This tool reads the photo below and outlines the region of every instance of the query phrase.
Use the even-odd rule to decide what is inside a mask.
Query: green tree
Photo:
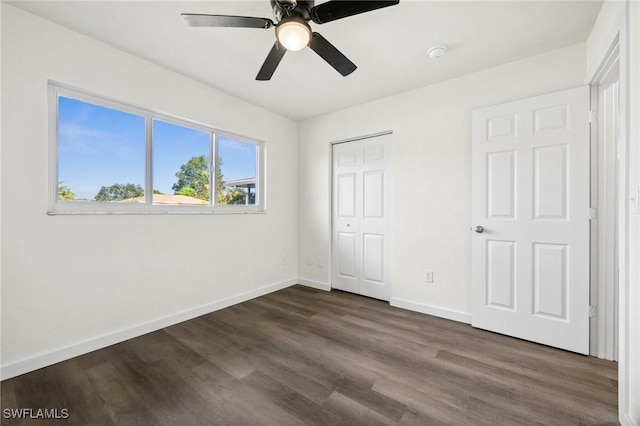
[[[209,166],[209,161],[205,154],[191,158],[187,163],[181,165],[180,170],[176,174],[178,180],[172,187],[175,194],[179,194],[183,189],[188,188],[195,190],[195,198],[209,201],[209,183],[210,179]]]
[[[71,191],[69,187],[70,186],[64,185],[64,181],[60,181],[59,183],[58,190],[58,199],[60,200],[67,201],[71,201],[76,199],[76,194]]]
[[[225,193],[225,200],[223,204],[231,204],[229,205],[238,204],[242,205],[246,204],[246,198],[247,194],[243,191],[237,188],[229,188]]]
[[[181,195],[190,197],[197,198],[197,194],[195,190],[193,188],[189,187],[184,187],[179,190],[180,191],[175,192],[176,195]]]
[[[222,164],[223,164],[222,160],[218,155],[216,163],[216,196],[218,204],[227,204],[226,193],[225,195],[224,177],[222,171]]]
[[[131,183],[123,184],[116,183],[108,187],[102,186],[97,194],[94,198],[95,201],[116,201],[143,196],[144,194],[144,190],[142,186],[138,184],[133,184]]]

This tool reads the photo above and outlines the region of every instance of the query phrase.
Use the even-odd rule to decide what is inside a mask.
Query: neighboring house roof
[[[166,205],[208,205],[208,201],[192,197],[182,195],[162,194],[153,194],[153,204]],[[145,202],[145,196],[140,196],[138,197],[131,198],[120,201],[121,202]]]
[[[238,188],[242,187],[247,188],[255,188],[255,178],[246,178],[244,179],[240,179],[229,181],[225,181],[224,184],[225,187]]]

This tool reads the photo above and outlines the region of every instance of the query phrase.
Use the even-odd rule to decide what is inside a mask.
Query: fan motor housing
[[[297,16],[306,21],[310,20],[310,11],[314,5],[314,0],[271,0],[272,9],[277,20],[279,21],[289,16]]]

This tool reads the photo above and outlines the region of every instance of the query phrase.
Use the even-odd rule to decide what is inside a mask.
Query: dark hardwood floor
[[[539,425],[617,424],[617,364],[575,354],[471,328],[463,324],[390,307],[387,303],[341,292],[327,292],[296,286],[2,382],[2,424],[145,425],[294,425],[302,424],[351,425],[401,424],[410,425],[446,424]],[[60,409],[68,409],[69,418],[65,420],[7,420],[4,415],[7,408]]]

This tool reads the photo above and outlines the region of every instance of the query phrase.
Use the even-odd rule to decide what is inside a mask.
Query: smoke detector
[[[434,46],[429,49],[427,53],[431,59],[437,59],[441,57],[446,51],[446,47],[444,46]]]

